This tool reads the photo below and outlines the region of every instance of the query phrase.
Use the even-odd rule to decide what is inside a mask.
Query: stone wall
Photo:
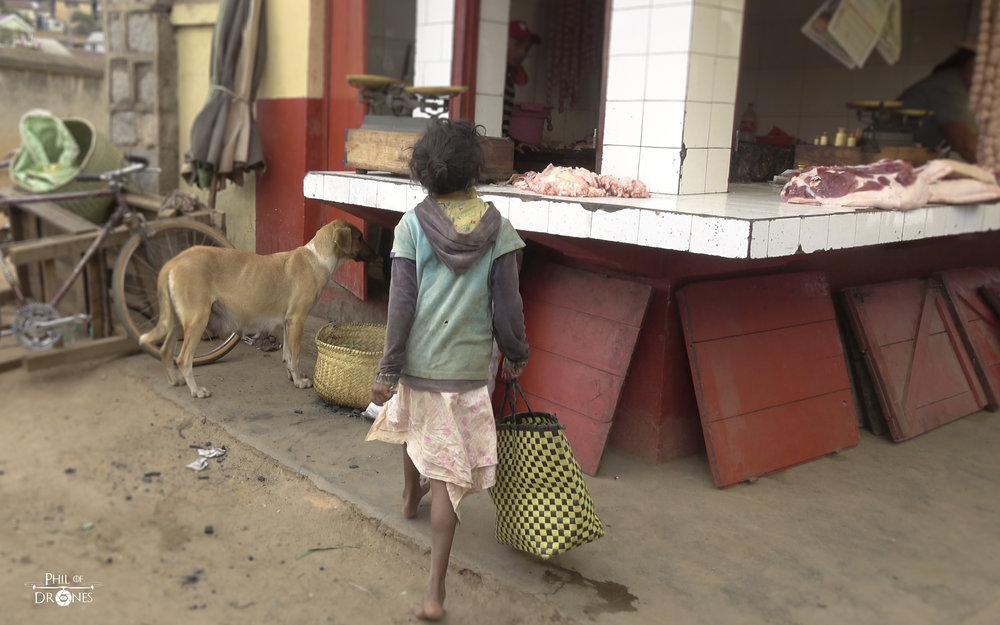
[[[105,0],[103,4],[110,117],[110,135],[113,142],[126,151],[147,157],[162,172],[147,177],[147,191],[164,194],[176,188],[179,177],[179,147],[178,142],[176,45],[169,15],[173,2],[169,0]]]
[[[108,133],[107,99],[105,93],[104,61],[101,57],[85,58],[53,55],[27,49],[3,48],[0,52],[0,91],[3,95],[0,110],[0,158],[20,145],[19,121],[24,112],[37,108],[46,109],[60,117],[80,117],[88,120],[100,131]]]

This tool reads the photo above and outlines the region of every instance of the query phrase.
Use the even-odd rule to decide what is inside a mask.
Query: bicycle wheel
[[[120,250],[115,263],[112,276],[112,300],[115,313],[130,337],[137,342],[141,335],[153,329],[159,320],[159,309],[156,286],[159,270],[168,260],[189,247],[203,245],[232,248],[232,244],[213,228],[196,221],[185,219],[171,219],[149,223],[143,231],[132,236]],[[199,365],[214,362],[232,350],[241,338],[236,332],[213,333],[210,328],[204,334],[194,356],[193,365]],[[144,351],[158,357],[154,349],[143,345]]]

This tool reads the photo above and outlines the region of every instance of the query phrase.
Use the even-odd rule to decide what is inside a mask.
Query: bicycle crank
[[[32,351],[40,351],[48,349],[54,345],[62,338],[63,326],[75,323],[89,321],[89,315],[80,314],[62,317],[55,307],[47,303],[32,302],[18,309],[14,317],[12,325],[12,333],[21,346]]]

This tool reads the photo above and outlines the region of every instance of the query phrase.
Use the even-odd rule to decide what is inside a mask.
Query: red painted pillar
[[[308,93],[294,94],[290,97],[257,100],[257,111],[262,143],[267,160],[267,169],[256,180],[256,248],[260,254],[291,249],[307,242],[319,227],[335,218],[342,217],[361,225],[362,221],[302,196],[302,181],[309,170],[343,170],[345,129],[359,127],[364,113],[357,91],[346,83],[346,74],[365,72],[367,49],[367,0],[327,0],[324,29],[320,29],[324,38],[322,47],[325,64],[324,90],[322,97],[310,97]],[[279,71],[308,73],[308,67],[289,67]]]

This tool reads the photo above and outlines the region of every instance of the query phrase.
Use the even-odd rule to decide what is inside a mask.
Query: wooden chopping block
[[[346,132],[344,165],[361,173],[372,171],[379,171],[409,176],[409,159],[413,147],[421,137],[421,133],[388,130],[350,129]],[[509,179],[513,172],[514,144],[511,140],[487,136],[484,148],[485,167],[483,173],[483,181],[491,182]]]

